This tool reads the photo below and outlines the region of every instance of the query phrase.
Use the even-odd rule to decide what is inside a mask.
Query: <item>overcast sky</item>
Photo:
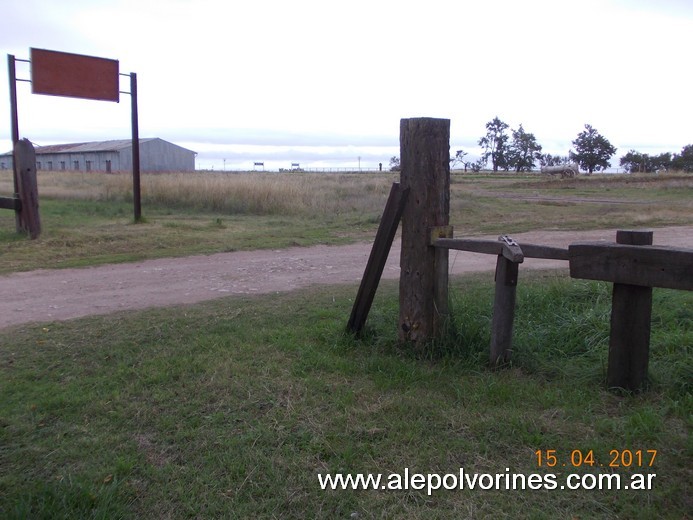
[[[451,119],[451,154],[461,148],[478,157],[478,143],[487,122],[497,115],[514,129],[520,124],[542,144],[545,152],[566,155],[578,133],[589,123],[619,148],[612,165],[630,149],[651,153],[676,152],[693,141],[693,68],[689,62],[693,45],[693,2],[689,0],[392,0],[62,0],[5,0],[0,11],[0,50],[26,60],[32,47],[117,59],[122,73],[137,72],[139,92],[140,137],[159,137],[198,152],[197,168],[232,169],[251,168],[256,160],[276,169],[297,161],[303,166],[353,166],[374,167],[399,153],[399,119],[407,117],[439,117]],[[19,133],[39,145],[130,138],[130,97],[124,94],[117,103],[32,95],[29,83],[18,83]],[[0,81],[0,151],[11,150],[7,66],[3,65]],[[29,80],[30,65],[19,63],[16,75]],[[121,90],[130,88],[124,77]]]

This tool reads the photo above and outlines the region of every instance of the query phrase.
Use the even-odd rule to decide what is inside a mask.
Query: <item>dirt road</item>
[[[315,284],[352,284],[356,287],[363,273],[372,244],[360,243],[346,246],[325,246],[212,254],[213,255],[162,259],[78,269],[41,270],[0,276],[0,328],[31,322],[47,322],[135,309],[180,304],[189,304],[236,294],[256,294],[286,291]],[[519,242],[567,247],[572,242],[591,240],[615,240],[615,230],[583,232],[543,231],[512,235]],[[495,256],[450,251],[450,270],[452,274],[491,271],[495,268]],[[655,244],[693,248],[693,226],[658,228],[653,235]],[[392,279],[399,277],[399,243],[394,243],[383,277]],[[521,269],[567,268],[567,262],[535,259],[526,259]]]

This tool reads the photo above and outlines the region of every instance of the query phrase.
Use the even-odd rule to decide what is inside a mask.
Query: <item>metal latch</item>
[[[503,235],[499,237],[499,241],[503,242],[509,246],[518,246],[519,244],[513,239],[507,235]]]

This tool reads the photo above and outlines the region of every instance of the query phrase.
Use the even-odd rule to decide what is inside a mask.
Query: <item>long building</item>
[[[132,170],[132,140],[113,140],[97,142],[64,144],[35,147],[37,170],[60,171],[115,172]],[[195,170],[195,152],[158,138],[144,138],[139,140],[140,156],[140,171],[145,172],[189,172]],[[12,169],[12,153],[0,154],[0,169]]]

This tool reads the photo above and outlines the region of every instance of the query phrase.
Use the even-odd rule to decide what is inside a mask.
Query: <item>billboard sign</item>
[[[61,52],[31,48],[31,71],[32,93],[41,94],[119,102],[119,62],[114,60]]]

